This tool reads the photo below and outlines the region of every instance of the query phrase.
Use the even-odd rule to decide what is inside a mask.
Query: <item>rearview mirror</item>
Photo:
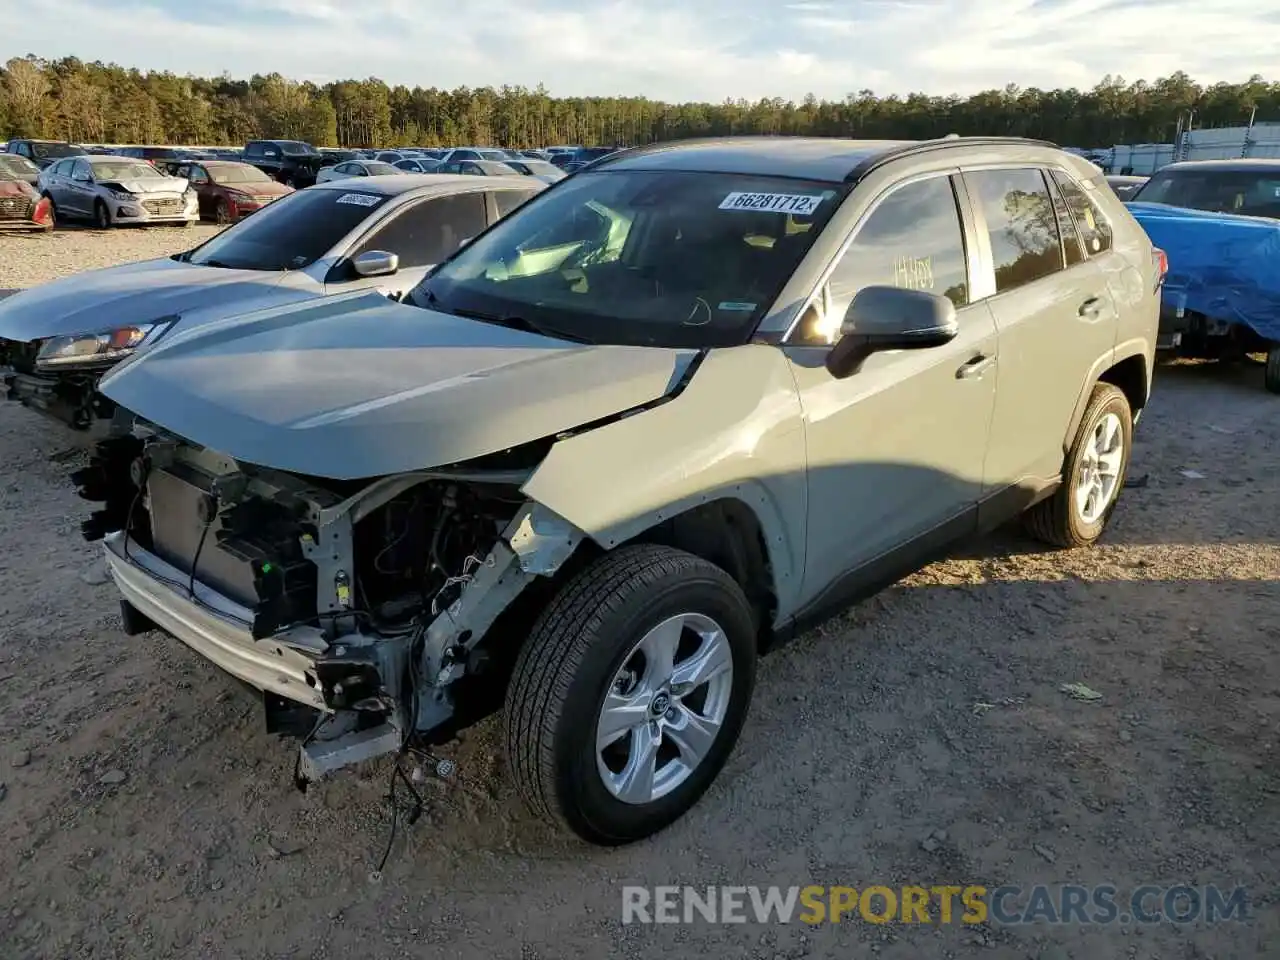
[[[832,376],[842,379],[854,374],[873,353],[890,350],[921,349],[945,345],[958,334],[958,321],[954,304],[950,299],[930,292],[887,286],[871,286],[860,290],[848,307],[841,326],[841,335],[828,354],[825,365]]]
[[[371,250],[359,255],[352,260],[352,265],[357,275],[365,278],[390,275],[397,272],[399,264],[397,254],[391,252],[378,250]]]

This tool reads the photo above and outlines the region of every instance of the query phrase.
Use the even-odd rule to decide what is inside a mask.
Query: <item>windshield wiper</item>
[[[451,309],[450,312],[457,316],[549,337],[580,343],[590,343],[591,341],[578,335],[570,334],[549,326],[537,324],[523,317],[512,315],[501,315],[457,309]]]

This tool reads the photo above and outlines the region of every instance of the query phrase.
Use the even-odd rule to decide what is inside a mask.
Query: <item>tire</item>
[[[1273,344],[1267,352],[1264,370],[1264,386],[1267,391],[1274,394],[1280,394],[1280,344]]]
[[[112,225],[112,221],[109,210],[104,202],[100,199],[95,201],[93,222],[97,229],[109,229]]]
[[[219,198],[215,206],[214,220],[217,225],[224,226],[231,223],[231,219],[228,206],[226,200]]]
[[[508,759],[518,791],[534,813],[590,842],[617,846],[647,837],[675,821],[695,804],[725,764],[744,723],[754,683],[757,632],[751,607],[736,582],[719,567],[681,550],[640,544],[604,555],[568,582],[544,609],[517,658],[505,704],[505,739]],[[653,711],[662,709],[650,684],[648,664],[637,674],[627,674],[623,668],[637,663],[637,646],[659,623],[669,626],[682,617],[721,628],[720,635],[677,630],[676,670],[698,658],[679,656],[689,643],[703,651],[713,646],[731,665],[731,673],[679,692],[669,687],[669,714],[655,720],[651,711],[639,713],[642,721],[603,752],[597,750],[597,730],[607,694],[614,694],[623,675],[636,682],[626,694]],[[604,752],[613,757],[637,749],[635,738],[662,729],[664,749],[676,749],[682,728],[678,725],[690,712],[723,710],[719,731],[702,742],[705,750],[687,773],[661,764],[652,784],[674,770],[669,791],[645,790],[648,800],[624,800],[606,782]]]
[[[1114,509],[1123,488],[1131,451],[1133,422],[1131,409],[1125,394],[1113,384],[1099,383],[1095,387],[1081,421],[1080,427],[1065,461],[1062,484],[1053,495],[1030,508],[1025,515],[1026,527],[1035,538],[1052,546],[1071,548],[1092,545],[1101,535]],[[1095,503],[1096,511],[1085,512],[1081,509],[1077,494],[1078,486],[1084,478],[1083,470],[1089,469],[1089,443],[1104,422],[1117,419],[1121,443],[1119,461],[1112,478],[1114,486],[1107,486],[1105,502]]]

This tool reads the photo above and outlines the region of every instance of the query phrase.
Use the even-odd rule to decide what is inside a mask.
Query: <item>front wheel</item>
[[[534,812],[595,844],[616,845],[642,839],[671,824],[695,804],[723,767],[741,731],[754,685],[756,634],[752,609],[736,582],[719,567],[681,550],[641,544],[606,554],[566,584],[543,612],[518,657],[507,696],[505,722],[507,755],[518,790]]]
[[[1124,482],[1130,457],[1133,423],[1131,409],[1125,394],[1113,384],[1099,383],[1095,387],[1064,465],[1062,485],[1052,496],[1032,507],[1025,516],[1026,524],[1033,536],[1051,545],[1063,547],[1089,546],[1100,537],[1115,506]]]
[[[94,225],[99,229],[107,229],[111,227],[112,223],[110,212],[105,203],[101,200],[96,200],[94,206]]]
[[[231,217],[228,205],[226,199],[219,199],[216,204],[214,214],[214,220],[217,225],[224,226],[231,223]]]
[[[1273,344],[1267,353],[1264,371],[1264,385],[1266,390],[1274,394],[1280,394],[1280,344]]]

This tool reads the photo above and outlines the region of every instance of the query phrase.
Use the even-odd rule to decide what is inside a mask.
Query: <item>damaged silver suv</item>
[[[648,836],[689,810],[720,771],[744,725],[759,654],[926,561],[949,542],[1025,511],[1032,532],[1055,545],[1084,546],[1099,537],[1122,489],[1134,425],[1149,395],[1163,260],[1092,166],[1048,144],[999,138],[904,143],[751,138],[683,143],[621,152],[557,184],[497,223],[428,275],[401,303],[365,292],[265,310],[172,335],[114,369],[100,387],[119,406],[114,431],[74,481],[99,508],[83,526],[89,539],[102,539],[129,633],[158,627],[264,694],[271,728],[304,731],[298,770],[304,782],[364,759],[450,738],[458,728],[503,708],[510,771],[533,809],[595,843],[617,844]]]

